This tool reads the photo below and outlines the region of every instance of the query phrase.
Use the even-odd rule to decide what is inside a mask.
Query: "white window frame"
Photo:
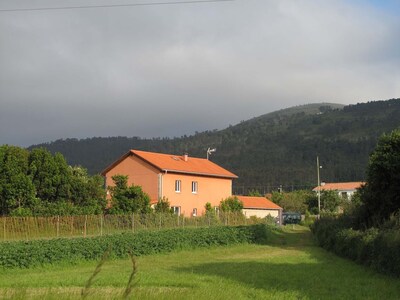
[[[171,208],[173,211],[173,213],[178,215],[178,217],[181,213],[181,207],[179,206],[171,206]]]
[[[175,180],[175,191],[176,193],[180,193],[181,191],[181,180]]]
[[[197,208],[193,208],[192,215],[194,217],[198,216],[197,215]]]
[[[198,192],[198,182],[196,181],[192,181],[192,192],[193,194],[197,194]]]

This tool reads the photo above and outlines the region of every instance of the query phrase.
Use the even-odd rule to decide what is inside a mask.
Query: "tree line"
[[[92,214],[103,212],[106,204],[103,178],[99,175],[90,176],[85,168],[78,166],[72,167],[68,165],[63,155],[59,153],[53,155],[47,150],[43,148],[37,148],[30,151],[16,146],[2,145],[0,149],[0,215],[20,216],[43,215]]]
[[[233,182],[234,189],[246,194],[256,187],[262,187],[266,193],[271,193],[282,185],[286,189],[296,190],[315,187],[317,183],[316,172],[316,158],[318,154],[322,167],[321,180],[327,182],[365,181],[368,158],[376,145],[379,136],[400,126],[400,98],[386,101],[377,101],[346,106],[342,108],[323,104],[316,104],[286,109],[248,120],[222,130],[211,130],[192,135],[173,138],[158,138],[148,139],[136,137],[119,137],[58,140],[48,144],[37,145],[44,147],[53,153],[60,152],[74,165],[81,165],[87,168],[90,174],[98,173],[120,156],[132,149],[175,154],[182,154],[186,152],[195,157],[206,157],[207,147],[218,148],[209,159],[238,175],[238,179]]]
[[[152,210],[149,195],[144,192],[140,186],[132,185],[128,187],[128,176],[119,174],[112,177],[114,185],[107,188],[111,196],[107,201],[103,178],[99,175],[89,175],[86,169],[80,166],[70,166],[61,153],[52,154],[44,148],[35,148],[30,151],[16,146],[2,145],[0,149],[0,216],[46,216],[63,215],[116,214],[139,213],[145,214],[153,211],[163,213],[173,213],[167,198],[160,199]],[[231,197],[221,201],[220,207],[221,211],[240,211],[244,205],[236,198]],[[209,213],[215,210],[210,205],[206,205],[206,209]]]

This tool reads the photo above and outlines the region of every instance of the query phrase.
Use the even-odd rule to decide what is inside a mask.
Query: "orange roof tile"
[[[182,156],[135,150],[131,150],[104,170],[102,173],[104,175],[117,164],[130,155],[134,155],[139,158],[145,161],[154,167],[164,172],[181,173],[197,175],[217,177],[234,178],[238,178],[238,176],[232,173],[209,160],[201,158],[197,158],[188,156],[187,160],[185,162],[185,156]]]
[[[243,204],[243,208],[263,209],[282,209],[282,208],[273,202],[268,199],[264,197],[243,196],[236,196]]]
[[[344,190],[348,191],[349,190],[354,190],[361,187],[364,183],[365,182],[347,182],[343,183],[326,183],[323,185],[321,185],[321,190],[340,190],[338,191]],[[318,187],[316,187],[312,190],[314,191],[318,191]]]

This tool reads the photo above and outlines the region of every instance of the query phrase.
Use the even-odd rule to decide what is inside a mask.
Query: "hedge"
[[[380,272],[396,276],[400,276],[400,231],[394,228],[390,229],[384,229],[370,228],[366,230],[355,230],[349,227],[349,222],[343,219],[324,218],[315,222],[311,227],[314,236],[320,246],[339,255],[353,260],[357,262],[371,267]]]
[[[47,240],[41,240],[10,242],[4,242],[0,243],[0,268],[27,268],[49,264],[63,261],[73,263],[80,260],[95,260],[100,258],[109,249],[111,249],[110,258],[125,258],[130,253],[137,256],[168,252],[179,249],[191,249],[201,247],[208,247],[214,245],[226,245],[242,243],[262,243],[267,240],[274,228],[264,224],[230,227],[191,228],[168,229],[159,231],[144,231],[136,233],[126,233],[88,238],[74,238],[72,239],[62,238]]]

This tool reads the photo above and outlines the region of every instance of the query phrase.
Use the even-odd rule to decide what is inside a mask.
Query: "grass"
[[[137,270],[129,298],[148,299],[323,299],[400,299],[400,279],[390,277],[376,273],[369,269],[325,251],[313,244],[309,231],[303,227],[295,226],[288,226],[283,234],[271,237],[272,245],[243,245],[202,249],[191,251],[179,251],[167,254],[136,258]],[[75,265],[55,265],[44,268],[3,270],[0,274],[0,298],[33,299],[75,299],[80,297],[82,289],[95,270],[98,262],[82,262]],[[88,299],[121,299],[132,273],[132,262],[128,255],[126,260],[109,260],[104,263],[88,291]]]

